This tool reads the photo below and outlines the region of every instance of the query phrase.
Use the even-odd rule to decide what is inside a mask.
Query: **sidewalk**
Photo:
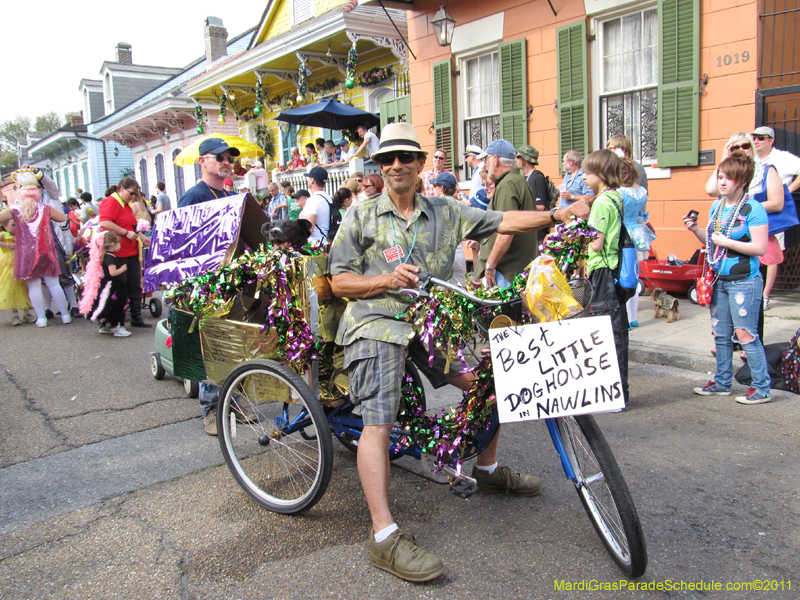
[[[711,351],[714,347],[714,341],[711,335],[709,308],[692,304],[687,298],[680,296],[680,321],[667,323],[665,318],[655,319],[653,302],[649,295],[639,296],[638,326],[629,332],[630,340],[629,360],[632,362],[667,365],[698,372],[703,371],[714,373],[717,365]],[[778,296],[771,299],[771,305],[765,316],[765,340],[767,344],[789,341],[800,326],[800,304],[795,296]],[[734,354],[734,369],[742,364],[738,352]]]

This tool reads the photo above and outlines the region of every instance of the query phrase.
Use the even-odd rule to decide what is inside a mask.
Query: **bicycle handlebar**
[[[423,297],[428,295],[428,289],[433,285],[445,288],[457,293],[473,302],[482,306],[497,306],[508,302],[503,300],[493,300],[480,298],[457,285],[451,283],[433,276],[430,274],[422,271],[417,274],[420,280],[417,289],[404,289],[404,291]]]

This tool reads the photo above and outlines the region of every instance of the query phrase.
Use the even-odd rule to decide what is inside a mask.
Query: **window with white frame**
[[[312,0],[292,0],[291,17],[291,22],[292,26],[299,24],[313,17],[313,7]]]
[[[631,139],[633,150],[633,158],[643,164],[652,164],[657,159],[658,117],[658,65],[659,33],[658,10],[654,7],[598,21],[599,75],[601,146],[613,135],[624,134]]]
[[[462,101],[464,135],[463,140],[464,147],[470,144],[474,144],[484,148],[493,140],[500,138],[500,109],[499,56],[497,50],[477,56],[462,59],[460,72],[464,75]]]

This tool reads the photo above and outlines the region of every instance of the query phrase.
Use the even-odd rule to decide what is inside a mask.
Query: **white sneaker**
[[[12,318],[11,323],[12,326],[17,326],[21,325],[21,321],[19,317],[16,315],[15,314]]]
[[[43,318],[38,318],[36,321],[36,326],[39,327],[45,327],[48,325],[48,321],[46,317],[41,317]]]
[[[33,323],[37,321],[37,317],[33,314],[29,312],[26,312],[24,316],[24,321],[27,323]]]
[[[127,337],[131,335],[131,332],[125,329],[123,325],[119,325],[113,330],[114,332],[114,337]]]
[[[72,321],[72,317],[68,314],[64,314],[66,315],[61,315],[61,319],[63,324],[70,324]]]
[[[99,329],[98,333],[103,334],[112,334],[116,331],[106,326],[103,326]]]

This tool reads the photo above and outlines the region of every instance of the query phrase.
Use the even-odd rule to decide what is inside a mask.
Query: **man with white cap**
[[[762,126],[755,129],[751,136],[753,140],[756,164],[753,178],[750,189],[751,193],[757,182],[760,186],[765,176],[765,166],[770,165],[774,166],[783,183],[788,186],[789,191],[793,192],[800,188],[800,158],[792,153],[774,148],[774,141],[775,133],[773,128],[766,126]],[[766,274],[764,278],[763,298],[762,305],[764,311],[769,309],[770,295],[779,271],[779,264],[769,264],[766,268]],[[785,237],[782,232],[775,236],[781,250],[785,250]],[[759,319],[763,321],[763,312]]]
[[[793,192],[800,188],[800,158],[792,153],[774,148],[774,139],[775,133],[773,128],[766,126],[757,127],[751,135],[753,139],[756,156],[756,172],[755,177],[759,177],[759,165],[768,164],[774,165],[784,184],[788,185],[790,191]]]
[[[485,161],[486,153],[477,145],[471,144],[466,147],[464,155],[465,164],[471,168],[471,182],[469,196],[470,203],[475,198],[479,191],[483,189],[483,181],[481,176],[481,172],[485,165]]]
[[[393,122],[384,128],[378,149],[372,156],[387,184],[384,192],[350,207],[330,250],[328,265],[334,294],[349,300],[338,329],[336,343],[344,347],[352,401],[361,406],[364,425],[358,448],[358,471],[371,516],[370,561],[376,566],[408,581],[426,581],[438,577],[445,570],[441,560],[419,547],[411,534],[398,530],[389,507],[389,438],[401,400],[401,381],[408,355],[437,388],[448,383],[467,390],[473,384],[473,373],[445,374],[445,358],[435,351],[433,365],[429,366],[428,351],[414,335],[412,324],[394,318],[413,300],[400,289],[417,287],[421,270],[445,280],[451,276],[456,245],[463,239],[485,239],[495,231],[511,235],[533,231],[574,215],[588,217],[588,205],[580,202],[565,210],[509,212],[483,211],[444,197],[428,197],[415,193],[418,176],[424,167],[427,152],[421,149],[413,125]],[[472,474],[481,492],[495,491],[530,497],[541,492],[541,482],[535,477],[516,473],[496,463],[497,435],[478,459]]]

